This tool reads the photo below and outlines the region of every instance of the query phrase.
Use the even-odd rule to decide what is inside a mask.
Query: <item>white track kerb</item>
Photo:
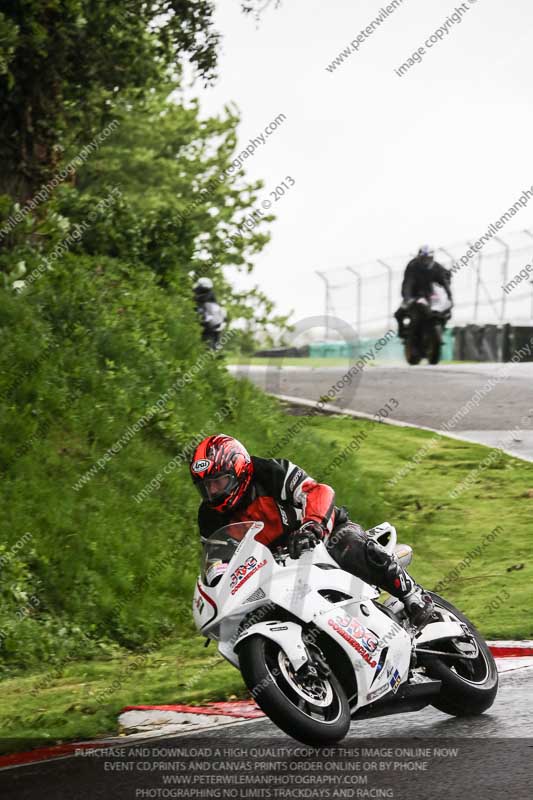
[[[118,722],[121,737],[160,736],[174,734],[182,735],[186,732],[192,732],[224,725],[252,723],[258,719],[266,718],[251,699],[249,702],[240,700],[233,703],[224,703],[225,709],[220,708],[216,714],[206,714],[206,707],[182,706],[149,706],[129,707],[119,715]],[[498,641],[488,643],[496,657],[497,668],[500,674],[521,669],[533,670],[533,641]],[[517,655],[522,650],[525,655]],[[250,712],[245,712],[248,704]]]
[[[255,718],[264,718],[254,702],[241,700],[230,703],[214,704],[218,713],[206,713],[206,708],[190,706],[149,706],[129,707],[123,711],[119,717],[119,730],[123,736],[158,735],[180,733],[231,724],[253,722]],[[502,641],[487,642],[495,656],[499,674],[519,669],[533,669],[533,641]]]
[[[348,416],[358,419],[365,419],[380,424],[390,425],[402,428],[408,428],[427,431],[437,435],[453,439],[464,442],[475,443],[490,449],[494,449],[489,444],[446,431],[388,418],[384,418],[377,422],[375,415],[357,411],[348,408],[338,407],[328,403],[320,403],[299,397],[274,393],[268,393],[275,398],[293,405],[342,416]],[[512,457],[529,462],[533,462],[533,457],[524,454],[522,455],[504,448],[499,448],[504,453]]]
[[[124,709],[118,717],[119,736],[91,741],[67,743],[63,745],[53,745],[28,752],[0,757],[0,770],[21,768],[42,761],[70,759],[80,755],[82,751],[90,754],[91,750],[122,745],[126,742],[141,742],[171,736],[184,737],[195,732],[221,726],[244,726],[265,718],[252,700],[242,701],[208,704],[212,707],[205,707],[162,705],[131,706]],[[488,642],[495,657],[499,673],[525,669],[533,670],[533,641],[495,641]]]

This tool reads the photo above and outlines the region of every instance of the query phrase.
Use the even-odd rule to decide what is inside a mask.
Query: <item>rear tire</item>
[[[313,746],[328,745],[340,741],[348,732],[351,720],[350,709],[346,695],[338,679],[332,673],[327,679],[319,678],[313,685],[318,688],[317,695],[324,695],[315,701],[322,704],[315,706],[306,684],[295,674],[284,652],[277,643],[259,635],[253,635],[243,641],[239,649],[240,668],[245,682],[256,702],[269,718],[284,732],[305,744]]]
[[[450,603],[434,593],[429,592],[436,605],[450,612],[467,626],[478,647],[479,657],[473,661],[448,661],[437,657],[431,658],[426,657],[426,671],[429,676],[442,681],[441,692],[432,704],[440,711],[458,717],[479,715],[492,706],[498,690],[498,675],[495,662],[488,646],[473,624]],[[435,649],[443,649],[444,645],[440,644]]]

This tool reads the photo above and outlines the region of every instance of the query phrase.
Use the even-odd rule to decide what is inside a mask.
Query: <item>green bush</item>
[[[0,663],[4,670],[28,669],[44,660],[59,662],[68,657],[87,655],[118,647],[138,648],[154,640],[165,626],[187,635],[191,628],[190,600],[198,567],[199,541],[196,526],[198,496],[191,484],[185,459],[138,503],[135,499],[169,461],[203,435],[220,429],[243,440],[254,454],[287,456],[320,478],[330,457],[306,428],[291,436],[294,419],[282,416],[276,403],[244,381],[236,381],[228,375],[223,358],[204,350],[190,297],[158,286],[152,271],[107,258],[71,255],[19,296],[0,290],[0,333],[5,344],[0,353],[0,501],[3,510],[5,567],[0,576]],[[102,456],[143,417],[147,422],[104,461]],[[351,479],[347,479],[339,494],[347,495]],[[32,537],[23,547],[17,546],[26,533]],[[167,393],[167,401],[156,407],[156,402]],[[169,395],[170,386],[181,387]]]
[[[222,355],[205,351],[192,298],[192,283],[197,276],[210,275],[233,324],[250,341],[253,325],[267,327],[277,321],[271,303],[259,291],[235,292],[224,276],[225,265],[250,271],[253,257],[268,240],[266,215],[252,231],[245,228],[246,217],[258,206],[262,184],[246,182],[243,171],[232,168],[238,118],[229,108],[218,118],[202,119],[197,102],[181,106],[167,100],[168,87],[162,86],[151,96],[116,109],[119,125],[84,165],[32,214],[26,214],[0,242],[0,503],[2,508],[0,546],[0,672],[24,671],[48,661],[54,663],[152,643],[167,629],[188,637],[191,629],[190,600],[198,567],[199,541],[196,526],[198,499],[188,475],[186,454],[203,435],[221,430],[241,438],[253,453],[287,456],[319,477],[328,464],[318,440],[304,430],[296,436],[277,405],[247,383],[230,378]],[[17,209],[14,198],[0,196],[0,228]],[[77,153],[64,153],[65,162]]]

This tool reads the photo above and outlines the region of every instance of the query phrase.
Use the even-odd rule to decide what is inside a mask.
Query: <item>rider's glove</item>
[[[298,559],[304,550],[312,549],[324,538],[325,530],[318,522],[312,520],[303,524],[297,531],[293,532],[290,536],[288,545],[289,549],[289,554],[292,559]]]

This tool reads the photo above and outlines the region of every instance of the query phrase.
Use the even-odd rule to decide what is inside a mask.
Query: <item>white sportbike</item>
[[[242,522],[223,527],[204,541],[203,568],[196,586],[193,605],[194,620],[201,634],[217,641],[220,653],[239,670],[256,703],[277,726],[294,738],[311,745],[331,744],[344,738],[352,720],[422,709],[429,704],[448,714],[459,716],[480,714],[492,705],[499,687],[496,666],[488,646],[470,621],[448,602],[432,592],[436,612],[421,631],[411,626],[401,602],[391,597],[380,603],[380,590],[339,568],[322,542],[293,561],[285,548],[271,549],[257,541],[263,522]],[[397,544],[396,529],[387,522],[367,531],[389,552],[395,554],[403,567],[411,563],[412,548]]]

